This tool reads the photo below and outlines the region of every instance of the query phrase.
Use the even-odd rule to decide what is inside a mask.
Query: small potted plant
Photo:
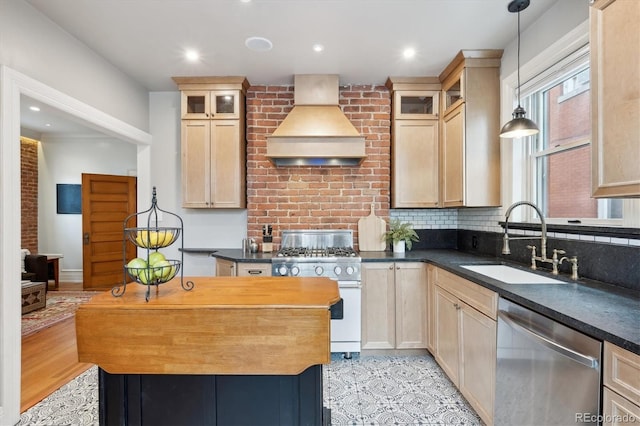
[[[405,245],[408,250],[411,250],[412,242],[416,242],[419,240],[418,236],[410,223],[402,222],[398,219],[392,219],[390,223],[390,229],[382,236],[387,243],[393,243],[393,252],[398,253],[405,253]]]

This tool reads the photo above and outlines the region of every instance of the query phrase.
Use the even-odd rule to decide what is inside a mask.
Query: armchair
[[[49,275],[48,268],[47,257],[43,255],[31,254],[25,255],[25,271],[27,272],[22,272],[22,280],[26,280],[38,282],[42,282],[47,283]]]

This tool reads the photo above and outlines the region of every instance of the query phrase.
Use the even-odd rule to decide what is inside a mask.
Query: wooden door
[[[246,204],[244,180],[245,172],[245,148],[239,120],[220,120],[211,122],[210,170],[211,184],[210,206],[218,208],[244,208]]]
[[[459,341],[458,320],[460,303],[458,299],[438,286],[436,286],[436,299],[435,303],[436,309],[436,335],[435,340],[436,352],[435,357],[438,363],[455,385],[458,386],[459,380]]]
[[[439,194],[438,164],[439,160],[438,151],[438,120],[396,120],[394,124],[393,147],[393,170],[392,181],[393,185],[392,200],[392,208],[426,208],[438,206]]]
[[[362,344],[362,349],[395,349],[395,314],[394,263],[382,262],[384,263],[368,263],[362,264]]]
[[[211,188],[210,171],[211,167],[210,160],[210,140],[211,124],[210,120],[182,120],[181,127],[182,138],[181,143],[182,189],[183,207],[188,208],[209,208],[211,203]]]
[[[493,424],[496,374],[496,348],[497,322],[477,311],[464,303],[460,302],[460,373],[459,388],[465,397],[487,425]]]
[[[421,262],[400,263],[396,264],[395,274],[396,324],[396,349],[420,349],[427,348],[427,290],[426,265]]]
[[[83,233],[83,290],[106,290],[123,283],[123,237],[123,222],[127,216],[136,212],[137,187],[135,177],[91,174],[82,174],[82,211]],[[136,256],[136,248],[129,242],[126,246],[126,262]],[[129,223],[127,227],[135,227],[136,223]]]
[[[464,105],[460,105],[444,118],[442,133],[442,147],[441,151],[442,159],[441,163],[442,207],[449,207],[462,206],[464,193],[464,114]]]

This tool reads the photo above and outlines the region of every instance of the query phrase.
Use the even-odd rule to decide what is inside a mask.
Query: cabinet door
[[[460,70],[460,71],[450,75],[443,83],[442,91],[443,95],[443,114],[447,114],[454,109],[461,105],[464,101],[464,70]]]
[[[592,183],[594,197],[621,197],[640,196],[640,163],[637,155],[640,150],[640,63],[640,40],[637,27],[640,17],[640,3],[636,0],[599,0],[590,8],[591,30],[591,76],[592,114]]]
[[[392,208],[420,208],[437,207],[439,194],[438,165],[439,161],[438,152],[438,120],[395,120],[394,125],[393,143]]]
[[[603,426],[634,425],[637,425],[638,419],[640,419],[640,406],[634,404],[606,387],[603,387],[603,410],[602,414],[604,418]]]
[[[209,177],[210,167],[210,120],[183,120],[181,124],[182,141],[181,142],[181,162],[183,207],[192,208],[205,208],[210,206],[210,181]]]
[[[396,321],[395,334],[397,349],[418,348],[427,348],[427,290],[426,267],[424,263],[395,263],[395,317]]]
[[[211,190],[211,206],[218,208],[243,208],[246,204],[244,189],[245,163],[244,144],[241,137],[240,122],[236,120],[220,120],[211,122],[211,137],[210,162],[212,166],[210,170]]]
[[[464,197],[464,106],[463,103],[456,108],[444,117],[443,125],[441,149],[442,161],[441,181],[442,189],[442,206],[447,207],[462,206]]]
[[[460,367],[459,388],[461,392],[486,424],[492,424],[495,394],[496,344],[497,323],[493,320],[467,305],[461,302],[459,331],[460,335]]]
[[[438,286],[436,286],[435,295],[436,316],[435,357],[438,363],[455,385],[458,386],[459,380],[459,347],[458,312],[461,302],[456,298]]]
[[[240,118],[240,95],[238,91],[232,90],[219,90],[211,92],[210,99],[211,103],[210,108],[211,114],[211,118],[215,120],[220,119],[236,119]]]
[[[236,263],[232,261],[216,258],[216,276],[236,276]]]
[[[394,92],[393,106],[394,104],[393,115],[394,119],[437,119],[439,111],[439,93],[436,91],[406,91],[403,90]]]
[[[181,91],[181,103],[182,119],[210,119],[210,92],[205,90],[206,91]]]
[[[395,301],[394,278],[394,263],[362,263],[362,349],[395,349]]]
[[[428,343],[427,347],[431,354],[435,354],[436,320],[436,292],[435,294],[436,286],[436,267],[432,265],[427,265],[427,302],[428,324]]]

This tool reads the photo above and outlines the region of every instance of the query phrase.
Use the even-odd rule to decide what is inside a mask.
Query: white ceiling
[[[177,90],[171,76],[208,75],[245,75],[251,84],[292,84],[294,74],[313,73],[339,73],[341,84],[383,84],[388,76],[437,76],[460,49],[503,49],[516,38],[517,16],[507,11],[508,0],[254,0],[247,2],[239,0],[27,0],[31,5],[150,91]],[[521,26],[523,31],[558,0],[531,0],[531,5],[521,13]],[[267,37],[274,47],[268,52],[256,52],[245,47],[245,40],[252,36]],[[203,58],[197,63],[189,63],[182,57],[187,48],[199,50]],[[403,59],[402,50],[410,46],[418,52],[413,60]],[[324,45],[325,51],[316,54],[311,47],[317,43]],[[23,126],[43,118],[32,118],[25,112]]]

